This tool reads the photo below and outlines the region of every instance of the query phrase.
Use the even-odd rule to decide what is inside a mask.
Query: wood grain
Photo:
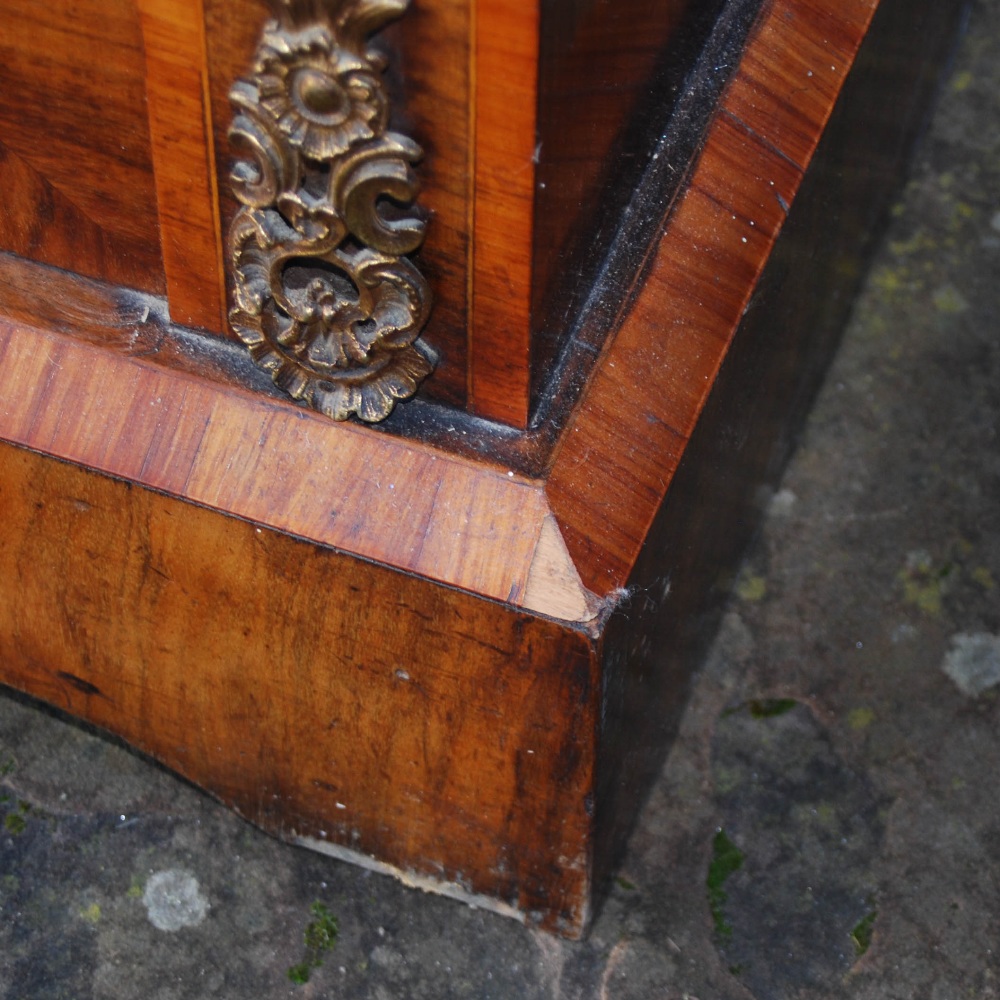
[[[413,137],[424,149],[424,158],[415,168],[420,181],[420,202],[431,213],[426,240],[415,261],[430,281],[434,295],[432,314],[422,338],[440,355],[435,371],[420,391],[425,397],[462,408],[466,404],[468,385],[469,315],[468,267],[472,241],[469,223],[469,203],[473,196],[473,180],[469,154],[472,111],[470,107],[470,36],[473,5],[466,0],[435,0],[431,3],[415,1],[400,20],[389,26],[382,35],[390,58],[389,71],[390,97],[396,116],[393,127]]]
[[[542,481],[417,441],[403,440],[352,423],[338,424],[288,401],[250,361],[242,349],[172,328],[160,300],[74,277],[0,252],[0,438],[271,526],[301,537],[552,617],[584,624],[596,618],[599,605],[583,585],[548,508]]]
[[[819,0],[789,0],[766,7],[711,128],[688,187],[650,259],[645,282],[622,322],[558,447],[546,490],[585,587],[602,596],[624,585],[679,462],[798,186],[877,4],[856,2],[842,12]],[[739,113],[767,107],[767,133],[759,136]],[[743,65],[768,67],[783,100],[757,82],[758,70],[744,71]],[[797,88],[782,89],[791,79]]]
[[[310,539],[502,600],[514,600],[523,591],[546,509],[540,487],[415,444],[367,435],[361,427],[337,424],[305,410],[244,391],[223,389],[155,364],[144,357],[119,356],[73,338],[0,320],[2,420],[5,439],[176,495]]]
[[[162,249],[170,314],[178,324],[203,328],[218,333],[226,330],[224,278],[213,138],[208,103],[208,82],[202,0],[137,0],[144,45],[147,100]]]
[[[235,363],[212,348],[211,338],[178,338],[155,303],[0,255],[0,400],[0,438],[171,494],[438,581],[558,617],[568,601],[593,618],[567,553],[551,552],[551,530],[541,554],[537,554],[548,510],[542,483],[414,441],[401,440],[355,424],[338,424],[283,399],[236,347]],[[528,583],[536,556],[545,563],[550,584]]]
[[[802,169],[808,164],[878,4],[868,0],[848,0],[835,6],[821,0],[799,0],[786,6],[790,16],[770,16],[762,19],[753,42],[748,48],[726,100],[725,109],[749,129],[763,137]]]
[[[98,276],[120,276],[121,250],[113,234],[96,222],[26,159],[0,142],[0,184],[8,194],[8,200],[0,214],[0,246],[26,257],[55,264],[71,264],[78,272]]]
[[[498,435],[456,417],[453,435],[481,434],[476,455],[355,425],[332,423],[287,401],[230,344],[172,328],[160,300],[0,253],[0,441],[0,579],[0,669],[6,682],[120,734],[274,832],[298,842],[327,843],[478,893],[569,935],[580,933],[669,740],[669,728],[725,587],[719,583],[757,517],[754,486],[776,474],[790,446],[789,421],[802,413],[837,334],[877,218],[943,54],[955,4],[913,6],[912,0],[773,0],[764,9],[680,196],[668,205],[652,187],[640,192],[640,207],[661,221],[657,240],[636,252],[623,307],[580,401],[531,476],[505,465]]]
[[[539,8],[537,0],[511,5],[503,0],[477,0],[475,28],[475,188],[469,368],[469,409],[475,414],[520,428],[527,427],[530,401],[530,294],[532,267],[532,226],[537,153],[536,124]]]
[[[598,693],[595,656],[589,638],[564,626],[346,556],[281,533],[5,445],[0,446],[0,514],[6,527],[0,542],[0,573],[9,583],[0,602],[0,659],[3,681],[121,736],[281,838],[343,845],[410,873],[461,885],[469,893],[500,901],[543,927],[578,936],[589,916],[593,751]]]
[[[777,482],[847,320],[866,261],[877,241],[889,196],[899,181],[950,47],[961,2],[915,6],[910,0],[882,0],[810,161],[809,168],[693,432],[626,584],[631,595],[609,616],[602,634],[605,700],[596,797],[599,804],[596,885],[606,881],[620,855],[644,791],[654,781],[684,706],[691,670],[703,661],[746,545]],[[744,172],[732,172],[733,183],[750,183]]]
[[[142,39],[134,6],[129,0],[80,0],[56,18],[49,7],[24,0],[2,0],[0,7],[0,178],[4,193],[0,225],[0,247],[67,269],[155,293],[165,291],[144,93]]]

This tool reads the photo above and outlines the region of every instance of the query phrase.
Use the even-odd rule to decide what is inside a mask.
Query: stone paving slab
[[[174,1000],[272,997],[742,1000],[864,998],[991,998],[1000,995],[1000,273],[1000,0],[976,0],[957,62],[827,384],[740,579],[717,641],[698,678],[675,745],[639,824],[618,880],[587,941],[573,944],[269,839],[185,784],[126,750],[14,697],[0,698],[0,998]]]

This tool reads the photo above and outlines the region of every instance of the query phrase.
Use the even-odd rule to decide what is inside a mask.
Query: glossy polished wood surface
[[[533,402],[543,392],[559,353],[613,237],[617,218],[628,202],[637,183],[662,138],[662,130],[723,4],[678,0],[563,0],[545,5],[540,29],[538,146],[531,309]],[[728,67],[720,66],[717,74],[723,78]]]
[[[161,242],[170,312],[175,324],[217,331],[226,329],[226,298],[213,137],[208,99],[208,77],[201,0],[137,0],[145,54],[145,76]]]
[[[774,4],[763,12],[735,77],[726,92],[686,191],[674,209],[671,223],[649,261],[642,293],[622,320],[600,368],[588,386],[557,451],[548,484],[552,505],[585,585],[599,594],[624,584],[669,485],[745,309],[877,5],[876,0],[858,0],[831,10],[818,0],[806,3]]]
[[[520,603],[547,511],[540,485],[424,446],[379,435],[374,442],[365,427],[337,424],[322,416],[217,377],[183,356],[208,352],[208,345],[191,340],[178,352],[171,350],[161,316],[140,300],[109,296],[59,275],[43,275],[11,257],[0,256],[0,290],[26,320],[38,321],[46,306],[34,300],[29,289],[43,285],[51,302],[71,304],[77,325],[91,324],[87,339],[0,317],[0,396],[4,401],[4,438],[118,476],[330,546],[349,551],[496,599]]]
[[[597,700],[596,661],[587,636],[475,597],[349,557],[238,518],[227,517],[12,447],[0,445],[0,513],[7,528],[0,543],[0,573],[19,584],[0,601],[0,658],[5,682],[114,732],[213,793],[249,819],[285,839],[318,847],[332,843],[376,858],[415,879],[432,878],[470,897],[481,894],[562,933],[579,933],[589,914],[590,815]],[[80,556],[66,573],[66,538]]]
[[[481,0],[475,4],[474,108],[475,196],[472,207],[474,242],[470,284],[473,309],[470,331],[469,385],[471,412],[522,429],[527,426],[530,402],[531,337],[530,332],[530,295],[537,145],[538,1],[530,0],[515,6],[504,0]]]
[[[0,565],[13,585],[0,590],[0,677],[124,736],[283,837],[417,874],[568,935],[581,934],[668,737],[726,570],[753,524],[755,488],[774,474],[835,335],[863,252],[941,60],[957,3],[913,6],[912,0],[771,0],[763,9],[679,189],[650,168],[636,196],[648,229],[625,223],[597,280],[607,333],[592,342],[599,356],[552,425],[521,436],[438,408],[435,441],[326,420],[285,400],[234,344],[172,327],[161,299],[0,254],[0,509],[10,529],[0,541]]]
[[[143,44],[137,11],[131,0],[80,0],[56,18],[48,6],[21,0],[3,0],[0,9],[0,182],[4,193],[0,222],[0,249],[109,281],[160,294],[165,290],[147,119],[145,109]]]

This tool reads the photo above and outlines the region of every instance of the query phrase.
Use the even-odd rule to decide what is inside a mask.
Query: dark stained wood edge
[[[877,0],[774,0],[762,13],[706,137],[704,148],[651,259],[642,286],[609,344],[557,446],[546,488],[549,499],[585,587],[602,596],[624,586],[660,507],[755,286],[877,6]]]
[[[684,81],[683,95],[634,125],[640,145],[648,140],[647,131],[660,137],[631,199],[620,218],[615,217],[616,232],[596,280],[583,292],[589,296],[578,309],[570,302],[566,330],[558,335],[569,340],[531,414],[531,423],[526,431],[448,410],[418,398],[405,407],[397,408],[381,428],[397,435],[418,438],[462,454],[506,464],[532,477],[545,476],[554,448],[610,333],[616,329],[641,283],[650,254],[665,226],[676,197],[684,190],[720,96],[740,60],[750,30],[761,8],[761,0],[729,0]]]
[[[598,757],[595,885],[599,896],[621,855],[644,795],[654,781],[677,728],[693,672],[703,660],[730,592],[742,554],[769,503],[850,313],[857,288],[886,219],[892,193],[899,184],[953,42],[962,0],[915,4],[910,0],[882,0],[782,230],[724,361],[626,585],[624,597],[608,619],[602,635],[605,697],[601,714],[604,725]]]
[[[532,310],[532,427],[553,420],[565,400],[559,368],[593,358],[612,323],[615,307],[641,270],[642,254],[685,179],[720,95],[734,69],[763,0],[677,0],[653,6],[645,0],[602,0],[584,5],[568,0],[557,0],[543,14],[539,126],[541,153],[537,182]]]

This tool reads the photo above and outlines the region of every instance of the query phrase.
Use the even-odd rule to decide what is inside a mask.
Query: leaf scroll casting
[[[228,232],[228,256],[236,282],[230,321],[258,365],[271,373],[277,386],[336,420],[354,414],[367,422],[385,419],[397,401],[409,398],[433,366],[416,342],[430,310],[430,292],[426,281],[406,255],[421,246],[426,225],[414,205],[418,185],[411,167],[422,155],[420,147],[408,137],[387,130],[388,106],[381,79],[385,58],[367,44],[369,36],[405,10],[409,0],[282,0],[280,18],[266,24],[255,58],[252,79],[236,81],[229,94],[236,113],[229,135],[242,156],[231,173],[232,188],[241,205]]]

